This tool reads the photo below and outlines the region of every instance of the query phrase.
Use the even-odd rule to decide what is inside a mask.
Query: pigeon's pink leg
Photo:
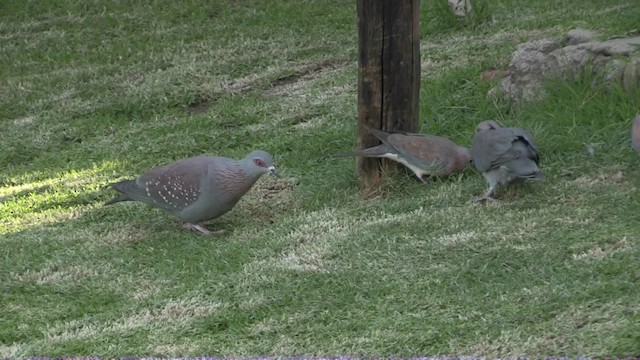
[[[496,199],[492,197],[493,194],[495,189],[493,188],[489,188],[488,190],[483,196],[477,197],[474,199],[476,202],[489,201],[497,201]]]
[[[224,232],[224,230],[220,230],[212,232],[202,225],[198,224],[196,224],[186,223],[182,226],[190,230],[197,231],[205,235],[220,234]]]

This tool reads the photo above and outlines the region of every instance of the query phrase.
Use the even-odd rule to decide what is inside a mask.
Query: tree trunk
[[[389,131],[417,131],[419,122],[420,53],[419,42],[419,0],[357,0],[359,41],[358,115],[357,147],[361,149],[377,145],[381,143],[368,131],[373,128]],[[375,191],[380,183],[380,160],[360,157],[356,161],[356,172],[363,181],[365,192]],[[390,163],[385,161],[385,168]]]

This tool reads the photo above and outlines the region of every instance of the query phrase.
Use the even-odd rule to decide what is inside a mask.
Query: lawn
[[[385,174],[382,190],[374,199],[363,199],[352,158],[335,159],[330,154],[355,148],[357,84],[357,22],[355,1],[320,0],[168,1],[67,0],[51,1],[3,0],[0,9],[0,357],[94,355],[106,357],[147,356],[353,355],[358,356],[475,355],[487,356],[548,355],[640,355],[640,155],[630,148],[630,120],[640,109],[640,97],[611,86],[592,86],[590,79],[550,85],[548,99],[524,106],[489,101],[485,95],[491,84],[479,78],[483,70],[506,67],[518,42],[561,36],[574,27],[594,28],[607,38],[637,32],[640,10],[636,0],[490,0],[477,19],[462,23],[450,18],[434,0],[421,3],[421,131],[446,136],[469,147],[476,123],[491,118],[532,131],[539,145],[546,182],[498,190],[499,202],[484,205],[470,201],[485,190],[484,178],[472,169],[426,186],[401,172]],[[141,173],[151,167],[194,155],[211,154],[240,158],[257,148],[271,152],[283,177],[264,176],[233,211],[207,225],[225,233],[208,237],[182,229],[177,221],[159,210],[137,203],[101,205],[116,194],[106,185]]]

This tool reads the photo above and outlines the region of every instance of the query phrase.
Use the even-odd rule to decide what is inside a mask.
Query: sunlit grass
[[[74,219],[83,211],[95,206],[101,192],[121,166],[119,161],[107,161],[100,164],[94,164],[92,168],[65,171],[46,175],[42,172],[36,172],[5,178],[5,184],[13,184],[0,188],[0,217],[2,221],[0,232],[6,234],[12,232],[23,231],[31,227],[48,225],[62,221],[68,221]]]

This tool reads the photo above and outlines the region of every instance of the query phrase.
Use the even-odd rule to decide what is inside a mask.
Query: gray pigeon
[[[487,181],[489,187],[486,193],[477,199],[478,201],[487,200],[495,200],[492,196],[498,186],[506,185],[514,181],[529,180],[541,180],[545,179],[538,166],[539,162],[538,148],[529,132],[518,128],[503,128],[496,121],[488,120],[479,123],[476,128],[476,133],[473,138],[471,152],[474,165],[483,175]]]
[[[633,121],[632,130],[632,142],[633,146],[636,151],[640,152],[640,114],[638,114]]]
[[[272,156],[264,151],[258,150],[252,152],[242,160],[236,160],[224,157],[200,156],[184,159],[165,166],[154,168],[135,179],[121,181],[111,186],[122,194],[104,204],[107,205],[123,201],[140,201],[162,209],[184,222],[186,228],[199,231],[204,234],[212,233],[200,223],[217,218],[231,210],[264,173],[278,174],[273,164]]]
[[[455,172],[461,171],[470,165],[471,153],[468,148],[459,146],[447,138],[433,135],[398,132],[390,133],[375,129],[371,129],[371,133],[383,143],[380,145],[357,151],[334,154],[335,157],[359,156],[364,157],[386,158],[402,164],[411,170],[423,183],[427,183],[425,176],[447,176]]]

